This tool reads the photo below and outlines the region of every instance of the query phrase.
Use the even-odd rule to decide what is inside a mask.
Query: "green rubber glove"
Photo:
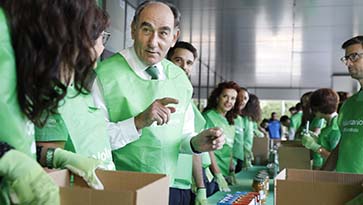
[[[9,182],[10,186],[11,200],[12,198],[13,203],[22,204],[29,204],[33,205],[38,204],[51,205],[55,204],[56,205],[60,204],[59,194],[59,190],[58,186],[54,184],[53,180],[46,174],[43,169],[37,162],[21,152],[13,149],[4,154],[4,155],[0,160],[0,176],[3,176],[5,180]]]
[[[207,205],[207,197],[206,188],[198,188],[196,195],[195,201],[195,205]]]
[[[223,173],[219,173],[215,174],[215,179],[219,187],[219,190],[223,192],[229,192],[231,191],[229,187],[228,188],[228,184],[227,182],[222,174]]]
[[[236,185],[237,183],[236,176],[234,171],[230,171],[229,174],[230,184],[232,185]]]
[[[253,154],[252,151],[245,150],[243,163],[242,168],[243,170],[247,170],[247,169],[252,167]]]
[[[312,137],[310,133],[304,133],[302,137],[302,143],[306,148],[311,150],[315,152],[322,146],[318,144],[314,138],[315,137]]]
[[[58,148],[54,150],[53,167],[58,168],[65,168],[76,174],[80,176],[86,181],[89,186],[95,189],[102,190],[104,189],[103,185],[96,175],[95,171],[102,162],[98,160],[88,157],[87,157],[77,154]]]
[[[362,205],[363,203],[363,195],[362,193],[360,194],[348,202],[344,204],[346,205]]]

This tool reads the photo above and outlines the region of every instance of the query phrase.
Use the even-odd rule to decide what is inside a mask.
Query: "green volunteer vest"
[[[0,8],[0,74],[1,78],[0,83],[0,109],[1,107],[0,118],[1,125],[0,134],[0,141],[8,143],[16,149],[34,158],[36,153],[34,137],[34,130],[33,125],[25,116],[21,111],[18,103],[16,83],[17,83],[16,74],[16,69],[14,53],[12,48],[11,41],[5,15]]]
[[[16,83],[17,85],[16,70],[15,59],[8,28],[5,14],[0,7],[0,74],[1,78],[0,83],[0,127],[0,141],[8,143],[16,149],[26,154],[35,159],[35,155],[36,151],[34,137],[34,126],[22,113],[18,104]],[[7,182],[8,181],[2,180],[0,187],[0,204],[9,204]]]
[[[41,128],[36,128],[36,137],[37,141],[66,141],[65,150],[69,150],[84,156],[88,156],[103,161],[101,168],[108,170],[115,170],[115,167],[113,163],[110,144],[106,128],[106,123],[102,111],[94,106],[93,97],[89,94],[83,94],[75,95],[78,93],[73,86],[69,86],[67,90],[67,96],[63,102],[60,102],[60,107],[58,108],[59,114],[54,115],[47,123],[45,127]]]
[[[235,126],[229,124],[226,118],[218,113],[217,111],[213,109],[214,110],[209,110],[202,115],[206,118],[207,128],[218,127],[222,129],[225,136],[226,142],[223,146],[223,148],[219,150],[215,150],[214,152],[216,159],[218,165],[221,170],[221,172],[224,176],[228,176],[229,172],[230,162],[232,158],[232,151],[234,142],[235,132]]]
[[[336,116],[332,118],[330,123],[325,126],[321,131],[318,138],[318,144],[319,144],[328,151],[333,151],[339,142],[341,134],[339,128],[337,118],[338,120],[338,116]],[[313,157],[313,163],[314,167],[322,167],[325,162],[325,159],[319,154],[314,152]]]
[[[363,104],[363,91],[361,90],[351,97],[347,99],[341,108],[339,115],[338,122],[341,134],[341,141],[339,147],[339,152],[336,170],[338,172],[346,172],[363,174],[363,110],[361,108]]]
[[[244,141],[244,130],[246,125],[243,118],[240,116],[236,116],[238,117],[234,119],[235,127],[236,130],[234,143],[233,148],[233,157],[237,159],[244,160],[244,153],[243,149]]]
[[[324,128],[326,126],[326,122],[325,119],[316,117],[315,116],[311,122],[310,122],[309,126],[309,130],[313,131],[314,129],[319,128]]]
[[[245,153],[247,152],[251,153],[252,152],[253,142],[254,132],[253,125],[253,121],[249,119],[250,118],[246,116],[242,116],[242,118],[244,122],[246,128],[244,134],[244,149]]]
[[[142,129],[142,134],[139,139],[119,149],[113,151],[112,155],[117,170],[124,170],[155,173],[161,173],[169,175],[171,184],[173,183],[177,161],[183,130],[185,114],[187,108],[191,102],[192,91],[192,87],[187,77],[183,71],[168,60],[163,60],[162,63],[167,79],[165,80],[145,80],[139,77],[129,66],[125,59],[119,54],[117,54],[102,62],[100,66],[96,71],[101,85],[109,115],[110,121],[115,122],[126,120],[137,115],[146,109],[154,100],[166,97],[176,98],[180,102],[176,105],[170,105],[176,108],[176,112],[171,114],[171,118],[167,125],[157,126],[155,122],[149,127]]]
[[[264,133],[262,132],[258,129],[259,127],[257,123],[258,122],[253,121],[252,124],[253,122],[253,128],[254,136],[261,138],[265,137],[264,136]]]
[[[173,188],[184,189],[191,189],[192,180],[193,156],[189,154],[184,154],[180,153],[178,159],[177,167],[174,182],[172,186]],[[205,124],[205,120],[200,112],[193,102],[192,104],[194,116],[194,120],[195,132],[198,133],[204,129]]]
[[[303,115],[302,111],[300,111],[291,116],[290,123],[291,121],[290,126],[290,128],[294,129],[296,132],[301,125],[302,121],[302,115]]]

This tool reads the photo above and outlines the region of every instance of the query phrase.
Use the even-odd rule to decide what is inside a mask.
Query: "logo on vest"
[[[344,120],[346,121],[342,121],[344,122],[342,123],[344,127],[347,126],[362,126],[363,124],[363,120]]]
[[[344,120],[342,124],[343,128],[344,127],[342,131],[343,132],[358,133],[359,131],[359,126],[363,126],[363,120],[359,119],[360,120]],[[349,126],[355,126],[353,127],[347,127]]]
[[[111,152],[111,150],[106,148],[101,152],[97,152],[97,154],[92,155],[92,157],[99,160],[106,161],[112,157]]]

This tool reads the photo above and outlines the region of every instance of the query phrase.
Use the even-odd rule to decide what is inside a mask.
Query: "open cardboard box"
[[[278,150],[279,164],[280,170],[287,168],[302,169],[311,169],[311,161],[310,150],[309,150],[302,146],[301,141],[284,141],[286,142],[281,142],[281,144]]]
[[[293,169],[284,169],[275,177],[274,190],[275,205],[343,205],[362,192],[363,189],[361,185],[363,180],[363,174],[354,174],[320,171]]]
[[[104,186],[105,190],[96,190],[89,188],[85,182],[79,177],[75,175],[74,178],[74,182],[71,186],[70,181],[71,175],[68,170],[62,170],[49,173],[49,174],[60,187],[60,191],[61,205],[110,205],[133,205],[154,204],[161,205],[168,204],[169,196],[169,180],[167,176],[162,174],[156,174],[135,172],[119,171],[111,171],[97,170],[96,174],[102,182]]]
[[[268,137],[260,138],[255,137],[253,143],[252,151],[254,155],[254,160],[253,164],[256,165],[266,165],[268,161],[269,151],[269,139]]]

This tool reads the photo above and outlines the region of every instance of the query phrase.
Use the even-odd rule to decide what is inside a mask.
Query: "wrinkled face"
[[[233,108],[236,101],[237,95],[237,91],[234,89],[224,89],[220,95],[217,100],[218,101],[217,105],[217,109],[220,113],[224,113],[224,114],[231,110]]]
[[[134,47],[137,55],[141,61],[147,65],[152,65],[157,63],[161,61],[166,55],[170,47],[174,46],[175,43],[179,35],[179,30],[174,27],[174,17],[172,12],[169,7],[161,3],[153,3],[144,8],[140,14],[137,22],[132,22],[132,29],[131,33],[134,41]]]
[[[181,48],[176,48],[174,51],[174,53],[172,57],[171,55],[171,60],[172,62],[180,67],[184,70],[188,77],[192,76],[191,75],[192,70],[193,66],[195,60],[192,52],[187,49]]]
[[[244,109],[249,99],[249,95],[248,92],[242,89],[241,90],[239,94],[240,102],[241,102],[240,107],[239,109],[242,110]]]
[[[353,62],[349,59],[348,59],[346,64],[348,68],[348,70],[352,78],[359,80],[363,79],[363,58],[360,56],[357,60]],[[363,51],[362,45],[360,44],[354,44],[349,46],[348,46],[345,51],[345,56],[355,55],[353,54],[355,53],[362,53]]]

